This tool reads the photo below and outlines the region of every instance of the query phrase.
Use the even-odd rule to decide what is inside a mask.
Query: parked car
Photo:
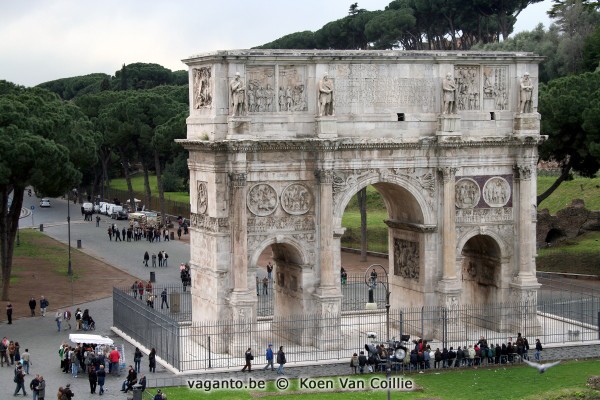
[[[120,211],[123,211],[123,207],[121,205],[111,204],[107,207],[107,211],[106,214],[112,217],[113,215]]]
[[[111,214],[111,218],[113,219],[120,220],[127,220],[128,218],[128,214],[126,211],[120,210],[121,211],[116,211]]]
[[[47,198],[42,198],[40,201],[40,207],[51,207],[50,200]]]
[[[103,202],[105,203],[101,203],[100,208],[100,213],[105,215],[109,215],[109,209],[112,205],[111,203]]]

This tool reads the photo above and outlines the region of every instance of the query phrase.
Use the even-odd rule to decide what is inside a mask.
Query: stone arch
[[[273,276],[273,316],[279,316],[298,315],[313,312],[314,308],[313,299],[311,295],[314,291],[315,283],[309,255],[305,247],[300,241],[286,235],[278,235],[266,239],[259,243],[254,250],[250,259],[250,267],[256,267],[260,256],[268,247],[272,250],[274,267]]]
[[[459,276],[462,290],[461,300],[462,304],[491,304],[501,302],[503,290],[502,275],[506,258],[506,244],[503,239],[493,232],[480,233],[479,230],[473,230],[468,234],[464,235],[459,242],[458,255]]]
[[[388,210],[388,215],[392,216],[389,200],[390,195],[393,195],[393,190],[388,190],[386,194],[381,192],[386,189],[386,183],[388,188],[395,188],[403,198],[409,197],[413,212],[419,215],[416,221],[410,221],[421,224],[435,224],[435,219],[432,204],[428,202],[423,195],[423,188],[417,186],[415,182],[402,176],[388,175],[381,175],[377,174],[357,179],[354,184],[344,188],[343,192],[338,194],[339,198],[334,202],[333,217],[334,227],[341,227],[341,222],[343,214],[349,202],[356,193],[363,188],[372,185],[381,193]]]
[[[561,229],[555,228],[551,228],[547,233],[544,240],[544,245],[548,246],[557,242],[563,241],[563,240],[567,239],[567,235],[565,231]]]

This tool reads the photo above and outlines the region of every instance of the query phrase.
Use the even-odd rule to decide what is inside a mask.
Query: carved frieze
[[[500,177],[493,177],[488,180],[485,184],[483,188],[483,197],[486,203],[491,207],[504,207],[508,202],[511,196],[511,188],[508,182],[504,178]]]
[[[190,217],[191,226],[200,230],[216,233],[225,233],[229,231],[229,222],[228,218],[220,218],[210,217],[204,214],[191,213],[191,219]]]
[[[455,187],[455,201],[456,207],[462,209],[469,208],[473,208],[479,203],[480,197],[480,190],[479,186],[475,180],[468,178],[462,178],[456,182]]]
[[[334,199],[349,188],[356,186],[359,181],[364,178],[377,173],[377,171],[373,169],[366,170],[361,170],[339,171],[334,171],[333,176],[333,195]]]
[[[306,87],[305,82],[305,69],[293,66],[279,66],[279,86],[277,95],[279,111],[307,111]]]
[[[285,188],[282,192],[281,197],[281,203],[282,207],[288,214],[297,215],[302,215],[308,212],[313,204],[313,200],[311,192],[304,184],[294,183]]]
[[[518,173],[517,174],[518,179],[523,180],[527,180],[531,179],[532,173],[532,167],[529,165],[524,165],[520,164],[514,166],[514,170]]]
[[[276,210],[278,203],[278,198],[277,193],[271,185],[264,183],[259,183],[250,188],[247,195],[247,205],[249,210],[254,214],[258,216],[267,216],[271,214]]]
[[[416,184],[416,186],[421,188],[424,195],[425,200],[431,209],[433,209],[434,201],[436,190],[436,177],[434,173],[429,172],[421,173],[414,170],[402,169],[391,169],[394,175],[402,177]]]
[[[271,66],[267,67],[247,67],[247,92],[248,112],[252,113],[263,112],[276,112],[276,92],[274,88],[275,82],[275,74],[274,67]]]
[[[248,218],[247,228],[249,233],[256,233],[278,231],[314,231],[315,227],[314,217],[306,215],[301,216],[287,215],[289,216],[279,217],[270,216],[264,217],[254,217]]]
[[[504,208],[468,208],[456,210],[456,218],[455,220],[457,224],[470,224],[493,223],[513,221],[513,207],[506,207]]]
[[[507,66],[485,66],[483,69],[483,94],[484,98],[494,99],[494,108],[498,110],[508,110],[508,93],[507,70]]]
[[[402,278],[409,279],[418,280],[420,271],[419,262],[419,248],[418,243],[398,238],[394,238],[394,275],[404,277]]]
[[[207,182],[197,181],[197,210],[198,214],[205,214],[207,210],[208,204],[208,195]]]
[[[192,70],[193,82],[193,106],[195,109],[210,108],[212,104],[212,88],[211,67],[203,67],[201,68],[195,68]]]
[[[456,106],[459,111],[471,111],[480,109],[481,96],[480,93],[480,85],[479,66],[463,66],[457,65],[455,68],[454,75],[456,82]]]

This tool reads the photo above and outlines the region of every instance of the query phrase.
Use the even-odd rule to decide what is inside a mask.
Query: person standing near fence
[[[265,276],[262,281],[263,285],[263,293],[264,295],[268,295],[268,289],[269,279]]]
[[[277,362],[279,365],[277,372],[279,374],[284,374],[283,369],[286,362],[286,358],[285,354],[283,350],[283,346],[280,346],[277,356]]]
[[[164,288],[161,293],[161,309],[163,309],[163,306],[166,305],[166,308],[169,309],[169,307],[167,299],[167,290],[168,289]]]
[[[542,357],[541,356],[541,352],[543,349],[543,347],[541,343],[539,337],[537,340],[536,338],[535,349],[535,359],[536,361],[540,361]]]
[[[149,371],[153,373],[157,372],[156,371],[156,352],[155,348],[152,348],[150,352],[148,357],[149,359]]]
[[[245,365],[241,371],[244,373],[247,368],[249,373],[250,371],[251,373],[251,362],[254,358],[254,356],[252,354],[250,346],[245,353]]]
[[[270,364],[272,372],[274,369],[273,360],[274,362],[274,354],[272,348],[272,344],[268,344],[268,348],[266,349],[266,353],[265,355],[267,363],[267,364],[263,369],[263,370],[267,370]]]

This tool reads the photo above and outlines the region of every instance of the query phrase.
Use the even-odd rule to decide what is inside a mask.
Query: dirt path
[[[10,288],[9,296],[13,309],[13,319],[31,315],[28,304],[29,300],[33,295],[38,304],[35,314],[39,313],[39,304],[40,296],[44,295],[50,302],[49,311],[54,312],[58,308],[63,308],[111,296],[113,286],[121,286],[132,283],[136,278],[114,267],[89,256],[84,253],[73,248],[71,250],[72,268],[74,272],[74,279],[72,285],[70,278],[65,273],[57,268],[55,258],[58,253],[64,256],[68,250],[65,245],[47,236],[40,235],[32,239],[32,245],[35,250],[33,254],[13,258],[13,271]],[[0,306],[2,310],[0,321],[6,321],[6,301],[1,301]]]

